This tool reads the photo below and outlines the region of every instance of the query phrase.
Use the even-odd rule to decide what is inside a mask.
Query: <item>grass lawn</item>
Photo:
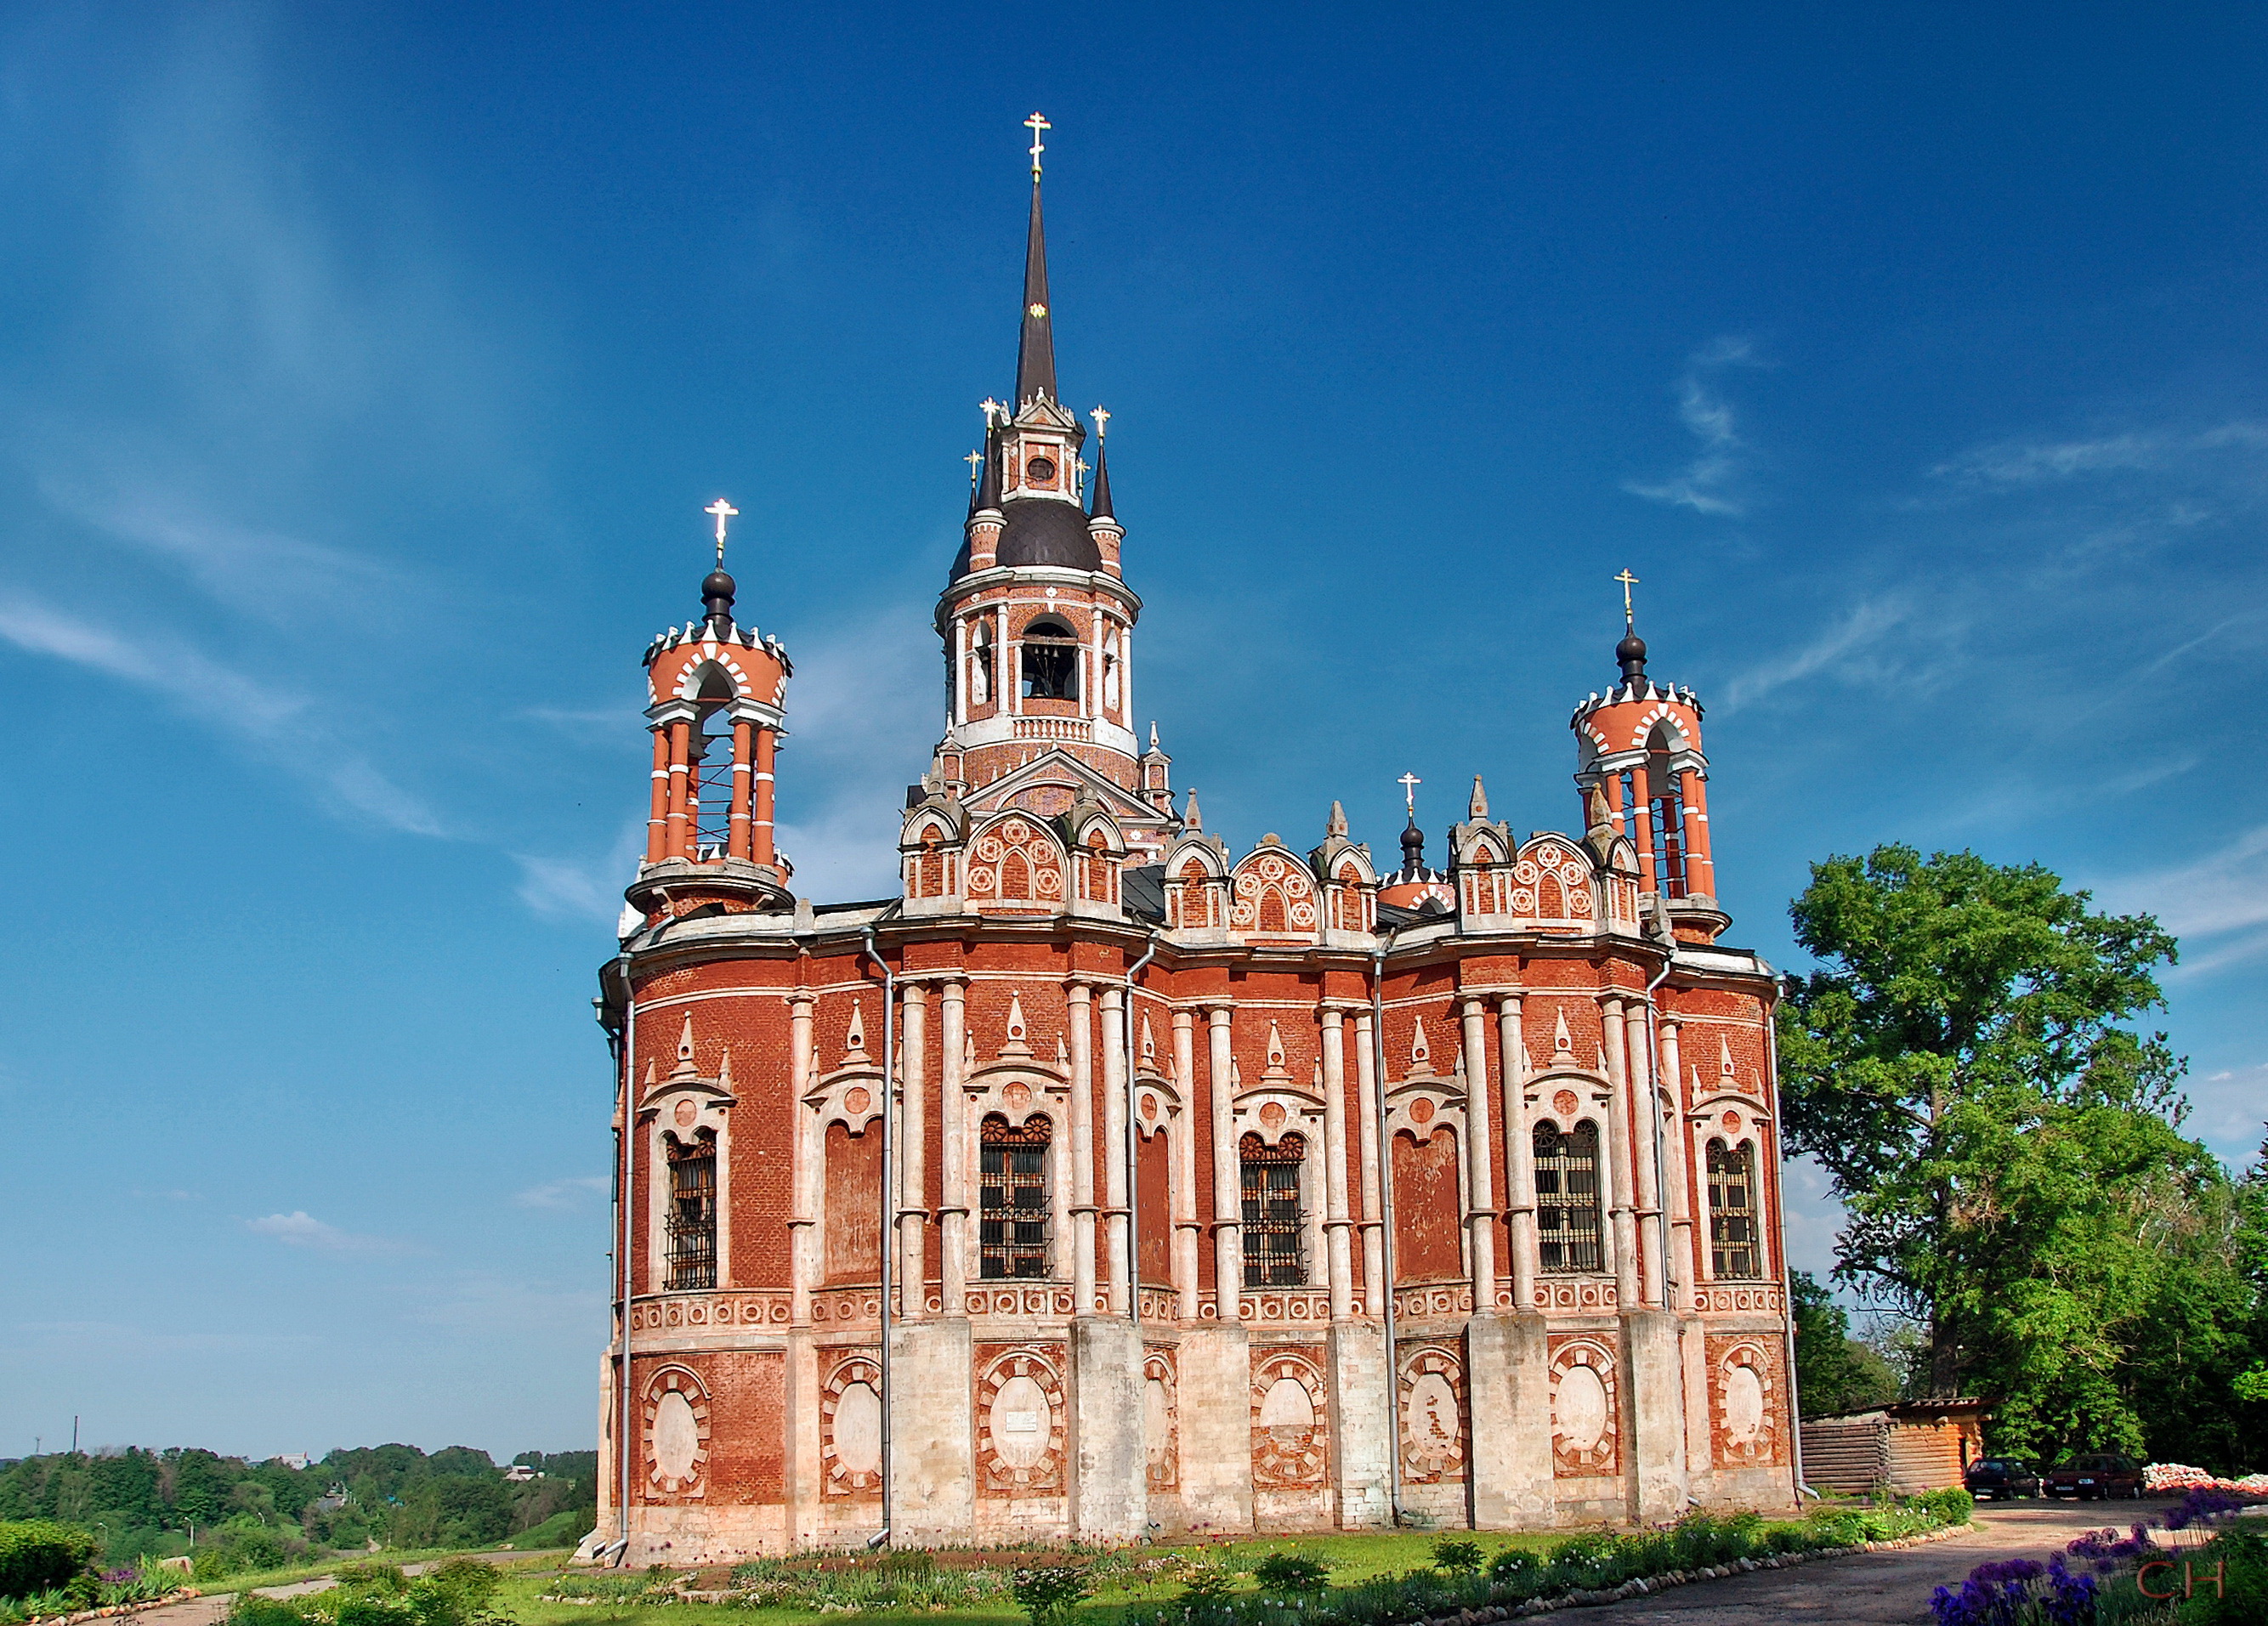
[[[1137,1549],[1153,1570],[1150,1575],[1114,1574],[1073,1615],[1079,1626],[1112,1626],[1130,1606],[1178,1597],[1183,1584],[1168,1571],[1175,1559],[1214,1564],[1226,1571],[1247,1571],[1270,1553],[1297,1551],[1311,1554],[1330,1565],[1333,1586],[1345,1586],[1429,1565],[1436,1533],[1383,1532],[1161,1545]],[[607,1600],[582,1603],[540,1600],[556,1578],[526,1572],[535,1566],[510,1565],[497,1605],[523,1626],[787,1626],[826,1618],[814,1609]],[[1022,1626],[1024,1612],[1003,1595],[979,1604],[954,1608],[876,1608],[859,1610],[856,1619],[862,1622],[964,1622],[970,1626]],[[1539,1533],[1447,1533],[1456,1539],[1472,1541],[1489,1556],[1509,1546],[1543,1549],[1565,1541],[1572,1531]],[[1053,1562],[1048,1552],[1001,1555],[997,1568],[1012,1568],[1020,1562],[1039,1566]],[[1247,1576],[1239,1585],[1247,1590],[1256,1586]]]
[[[346,1565],[368,1562],[386,1564],[411,1565],[462,1556],[488,1556],[503,1550],[494,1545],[469,1549],[383,1549],[376,1553],[350,1552],[273,1570],[240,1572],[210,1580],[188,1582],[206,1597],[284,1586],[332,1575]],[[546,1564],[554,1563],[571,1552],[571,1548],[562,1548],[540,1556]],[[514,1549],[511,1556],[516,1560],[522,1556]]]

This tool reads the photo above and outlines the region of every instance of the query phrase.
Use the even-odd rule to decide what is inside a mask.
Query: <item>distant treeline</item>
[[[453,1446],[429,1455],[410,1445],[334,1450],[320,1462],[298,1470],[277,1458],[254,1463],[194,1447],[46,1454],[0,1464],[0,1519],[52,1519],[96,1533],[109,1563],[195,1552],[200,1575],[273,1568],[320,1552],[379,1546],[394,1548],[478,1547],[509,1541],[529,1546],[571,1542],[587,1532],[594,1516],[596,1452],[523,1453],[512,1460],[542,1475],[514,1483],[484,1450]]]

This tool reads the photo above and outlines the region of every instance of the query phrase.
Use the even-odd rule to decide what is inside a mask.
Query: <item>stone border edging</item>
[[[158,1598],[129,1604],[108,1606],[58,1615],[28,1617],[25,1626],[77,1626],[80,1623],[134,1615],[144,1611],[193,1600],[205,1595],[200,1589],[191,1586],[175,1590]]]
[[[1795,1567],[1811,1560],[1905,1549],[1940,1541],[1977,1528],[1973,1521],[1923,1532],[1911,1536],[1771,1556],[1763,1559],[1741,1558],[1729,1564],[1631,1579],[1612,1589],[1579,1590],[1551,1599],[1532,1599],[1518,1605],[1491,1605],[1405,1622],[1405,1626],[1489,1626],[1494,1622],[1577,1608],[1602,1606],[1685,1585],[1762,1571]]]

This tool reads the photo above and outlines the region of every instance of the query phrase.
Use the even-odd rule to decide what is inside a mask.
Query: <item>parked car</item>
[[[2042,1491],[2041,1477],[2030,1466],[2019,1460],[2008,1458],[1984,1458],[1971,1463],[1964,1473],[1964,1486],[1974,1497],[1998,1499],[2036,1497]]]
[[[2082,1500],[2121,1497],[2138,1500],[2144,1491],[2141,1467],[2130,1459],[2115,1454],[2095,1453],[2073,1457],[2051,1468],[2046,1475],[2045,1490],[2050,1497],[2072,1496]]]

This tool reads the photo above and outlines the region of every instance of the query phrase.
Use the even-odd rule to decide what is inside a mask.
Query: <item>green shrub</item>
[[[1311,1552],[1273,1553],[1261,1559],[1255,1568],[1255,1577],[1264,1591],[1305,1593],[1323,1590],[1327,1586],[1330,1566]]]
[[[1905,1499],[1905,1506],[1931,1516],[1945,1526],[1960,1526],[1972,1521],[1975,1505],[1974,1498],[1964,1488],[1951,1487],[1918,1494]]]
[[[2181,1607],[2180,1620],[2186,1626],[2253,1626],[2268,1618],[2268,1534],[2256,1529],[2227,1527],[2188,1560],[2192,1581],[2190,1600]],[[2157,1589],[2165,1591],[2170,1578],[2161,1577]],[[2217,1566],[2220,1583],[2217,1594],[2212,1580]]]
[[[1491,1580],[1500,1586],[1518,1586],[1540,1579],[1545,1567],[1543,1560],[1535,1553],[1525,1549],[1513,1547],[1501,1549],[1488,1561],[1487,1572]]]
[[[26,1598],[63,1586],[85,1571],[96,1553],[97,1541],[92,1534],[50,1520],[0,1521],[0,1598]]]
[[[1192,1602],[1203,1603],[1225,1599],[1232,1591],[1233,1578],[1227,1572],[1214,1565],[1195,1566],[1184,1575],[1182,1598]]]
[[[226,1618],[228,1626],[308,1626],[309,1618],[306,1606],[298,1600],[276,1599],[248,1592],[238,1594]]]
[[[1012,1596],[1025,1609],[1031,1626],[1052,1626],[1067,1617],[1072,1608],[1090,1593],[1092,1583],[1083,1569],[1056,1566],[1018,1571],[1012,1585]]]
[[[1436,1569],[1452,1575],[1468,1576],[1480,1570],[1484,1556],[1482,1549],[1473,1541],[1444,1537],[1435,1541],[1432,1549],[1432,1563]]]

